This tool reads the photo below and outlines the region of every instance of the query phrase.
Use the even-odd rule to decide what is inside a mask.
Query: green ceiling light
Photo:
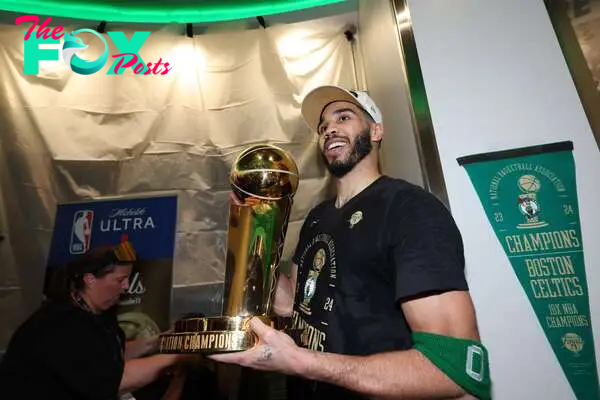
[[[105,0],[0,0],[0,10],[19,13],[88,20],[128,23],[155,23],[162,24],[177,23],[181,24],[223,21],[250,18],[254,18],[258,15],[263,16],[291,12],[321,6],[344,2],[347,0],[231,0],[227,1],[217,0],[171,0],[167,2],[160,0],[121,0],[117,1]]]

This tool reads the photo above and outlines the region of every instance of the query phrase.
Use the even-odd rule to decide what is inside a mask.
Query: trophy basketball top
[[[299,182],[298,167],[288,152],[276,146],[268,144],[253,145],[241,152],[233,163],[230,176],[231,187],[238,198],[243,201],[250,197],[266,200],[277,200],[295,195]]]

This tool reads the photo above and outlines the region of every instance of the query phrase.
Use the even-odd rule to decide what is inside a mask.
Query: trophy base
[[[216,317],[185,318],[176,322],[174,332],[159,335],[159,353],[166,354],[196,353],[205,354],[211,354],[243,351],[252,348],[256,343],[257,337],[250,329],[249,322],[254,316],[237,317],[222,316]],[[290,327],[291,317],[274,317],[261,315],[256,317],[260,318],[262,322],[278,330],[282,330]]]

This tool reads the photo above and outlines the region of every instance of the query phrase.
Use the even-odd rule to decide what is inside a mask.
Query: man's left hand
[[[270,327],[263,323],[260,319],[255,317],[249,321],[250,328],[257,335],[258,339],[256,345],[251,349],[241,352],[222,354],[215,354],[207,357],[219,362],[234,364],[259,370],[274,371],[290,375],[297,374],[300,366],[298,358],[300,354],[303,350],[295,344],[292,338],[284,333]]]

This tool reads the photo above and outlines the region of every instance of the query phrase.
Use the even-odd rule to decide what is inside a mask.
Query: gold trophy
[[[265,323],[277,329],[289,329],[291,318],[276,317],[272,312],[274,296],[278,275],[278,266],[282,252],[293,199],[299,183],[299,176],[297,166],[289,154],[281,148],[271,145],[256,145],[245,149],[234,161],[230,175],[230,183],[233,191],[242,204],[230,203],[223,303],[222,315],[218,317],[182,318],[176,322],[173,332],[161,335],[159,342],[160,353],[202,353],[207,354],[248,350],[255,345],[256,337],[249,329],[248,322],[253,317],[259,317]]]

